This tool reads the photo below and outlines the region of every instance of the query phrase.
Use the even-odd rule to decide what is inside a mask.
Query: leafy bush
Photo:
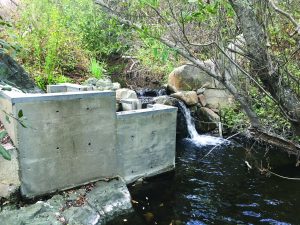
[[[94,62],[92,71],[89,61],[95,58],[100,61],[104,61],[112,55],[119,54],[126,49],[126,44],[123,44],[121,35],[126,33],[121,25],[116,24],[113,20],[109,19],[95,6],[93,1],[87,0],[24,0],[19,14],[13,27],[4,29],[6,37],[14,37],[21,47],[17,57],[25,67],[35,78],[38,85],[44,89],[45,85],[67,80],[66,76],[81,73],[82,77],[86,75],[101,76],[95,69],[99,71],[102,64],[96,65]]]
[[[105,72],[106,72],[105,67],[106,67],[105,63],[102,62],[102,63],[97,62],[96,59],[92,59],[90,63],[90,71],[93,76],[98,79],[102,78],[103,77]]]

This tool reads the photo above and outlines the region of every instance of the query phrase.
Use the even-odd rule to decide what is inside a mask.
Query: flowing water
[[[283,179],[274,176],[268,177],[261,175],[255,170],[249,170],[245,165],[245,150],[233,143],[230,145],[222,139],[199,135],[195,129],[188,109],[183,105],[189,129],[190,138],[180,141],[177,145],[176,169],[173,173],[148,180],[142,183],[131,186],[130,190],[132,194],[135,212],[129,215],[123,216],[114,221],[110,225],[126,224],[133,225],[153,225],[157,224],[166,225],[179,225],[184,224],[191,225],[214,224],[268,224],[277,225],[300,224],[300,181],[295,181]],[[280,168],[276,172],[295,177],[300,177],[299,169],[293,165]],[[219,145],[207,157],[203,158],[212,149],[213,145]]]
[[[187,108],[183,102],[179,101],[180,107],[186,119],[187,126],[188,132],[190,137],[186,139],[188,140],[200,147],[201,146],[214,145],[227,144],[230,142],[225,140],[225,139],[207,135],[199,135],[195,128],[195,125],[189,109]]]

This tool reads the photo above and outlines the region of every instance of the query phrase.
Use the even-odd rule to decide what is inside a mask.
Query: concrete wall
[[[15,117],[21,109],[26,119],[24,122],[27,128],[22,127],[20,123],[16,123],[14,134],[17,138],[14,142],[19,151],[19,160],[21,187],[21,193],[27,197],[31,197],[47,193],[72,187],[105,177],[110,177],[116,175],[116,166],[115,147],[116,137],[115,133],[116,127],[115,100],[115,96],[114,92],[76,92],[72,93],[47,94],[41,95],[37,94],[33,95],[27,94],[7,93],[13,106],[12,111]]]
[[[151,176],[174,169],[175,165],[176,130],[176,126],[177,108],[163,105],[154,105],[154,108],[122,112],[117,112],[117,150],[119,174],[129,183],[141,177]]]
[[[176,118],[177,108],[161,105],[156,105],[152,108],[115,113],[116,101],[115,92],[107,91],[86,91],[44,94],[28,94],[5,91],[0,91],[0,102],[1,106],[0,117],[13,141],[17,149],[18,154],[19,174],[22,195],[29,198],[77,186],[103,178],[120,175],[129,183],[141,177],[153,176],[173,169],[175,164]],[[18,113],[22,111],[25,127],[14,118],[18,118]],[[11,115],[9,123],[5,118],[7,114]],[[0,173],[0,180],[5,178]]]

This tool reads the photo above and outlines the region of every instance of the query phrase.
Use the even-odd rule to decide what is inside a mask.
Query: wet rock
[[[6,84],[21,90],[26,93],[41,93],[42,91],[36,86],[34,82],[26,72],[23,67],[16,62],[13,58],[6,54],[0,51],[0,81]]]
[[[68,224],[71,225],[88,225],[103,224],[103,223],[99,214],[96,210],[87,205],[85,205],[81,207],[72,207],[68,209],[63,212],[64,217],[68,219]]]
[[[121,88],[121,89],[116,90],[116,98],[119,102],[122,99],[137,99],[137,95],[135,91],[125,88]]]
[[[198,97],[196,92],[194,91],[180,91],[182,92],[178,92],[171,95],[171,97],[173,97],[178,99],[182,101],[188,106],[192,106],[197,104],[198,102]]]
[[[44,202],[38,202],[35,204],[30,206],[24,207],[18,210],[6,211],[1,212],[0,214],[0,218],[1,224],[20,225],[38,224],[57,225],[61,225],[61,224],[57,219],[54,211],[58,211],[59,209],[54,208]]]
[[[178,90],[173,86],[169,84],[167,84],[167,90],[168,94],[170,94],[178,92]]]
[[[216,83],[214,79],[209,76],[204,72],[198,68],[192,65],[184,65],[174,69],[170,74],[168,78],[168,85],[176,90],[181,91],[187,91],[196,90],[205,85],[206,87],[210,88],[214,88],[216,87]],[[208,60],[203,62],[204,65],[211,70],[215,70],[215,66],[212,61]]]
[[[140,97],[155,97],[165,95],[167,94],[165,88],[155,89],[146,88],[144,89],[140,89],[136,90],[137,96]]]
[[[86,196],[88,204],[92,207],[98,212],[102,221],[106,222],[111,220],[118,216],[132,212],[133,210],[131,202],[131,197],[126,185],[125,182],[120,179],[114,179],[109,182],[100,181],[96,183],[96,187]]]
[[[223,89],[207,89],[204,91],[204,95],[207,103],[207,107],[212,108],[220,108],[227,107],[233,103],[233,96],[227,91]]]
[[[217,128],[217,125],[220,120],[220,116],[210,109],[205,107],[200,107],[198,108],[197,108],[193,114],[194,114],[195,120],[195,126],[198,131],[204,132],[208,132],[213,130]]]
[[[46,201],[40,201],[32,205],[17,209],[11,209],[6,207],[0,214],[0,225],[26,225],[24,224],[33,225],[59,225],[63,224],[78,225],[93,225],[97,224],[99,225],[104,224],[118,216],[132,212],[133,210],[131,203],[131,197],[124,181],[120,179],[114,179],[108,182],[100,181],[102,182],[97,182],[94,188],[91,192],[87,193],[85,189],[72,190],[67,192],[62,195],[56,195]],[[76,203],[78,199],[83,199],[80,203]]]

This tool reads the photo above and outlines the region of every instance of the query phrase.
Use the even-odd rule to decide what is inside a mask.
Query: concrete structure
[[[156,105],[152,108],[122,112],[117,112],[117,144],[118,162],[119,174],[124,178],[126,182],[131,182],[140,178],[159,174],[173,169],[175,164],[176,122],[177,112],[176,114],[177,108],[163,105]]]
[[[115,92],[109,91],[86,91],[43,94],[26,94],[7,91],[1,91],[0,96],[0,118],[18,150],[19,171],[22,195],[28,198],[73,187],[104,178],[120,175],[129,183],[140,177],[150,176],[173,169],[175,165],[175,147],[176,115],[177,108],[162,105],[148,109],[116,113],[115,107],[116,103]]]
[[[128,111],[140,109],[142,108],[142,105],[139,99],[122,99],[121,98],[120,103],[122,107],[122,111]]]
[[[68,83],[64,83],[62,84],[52,85],[48,85],[47,88],[47,93],[53,93],[70,92],[89,91],[90,91],[94,90],[93,86],[86,86],[75,84]]]

